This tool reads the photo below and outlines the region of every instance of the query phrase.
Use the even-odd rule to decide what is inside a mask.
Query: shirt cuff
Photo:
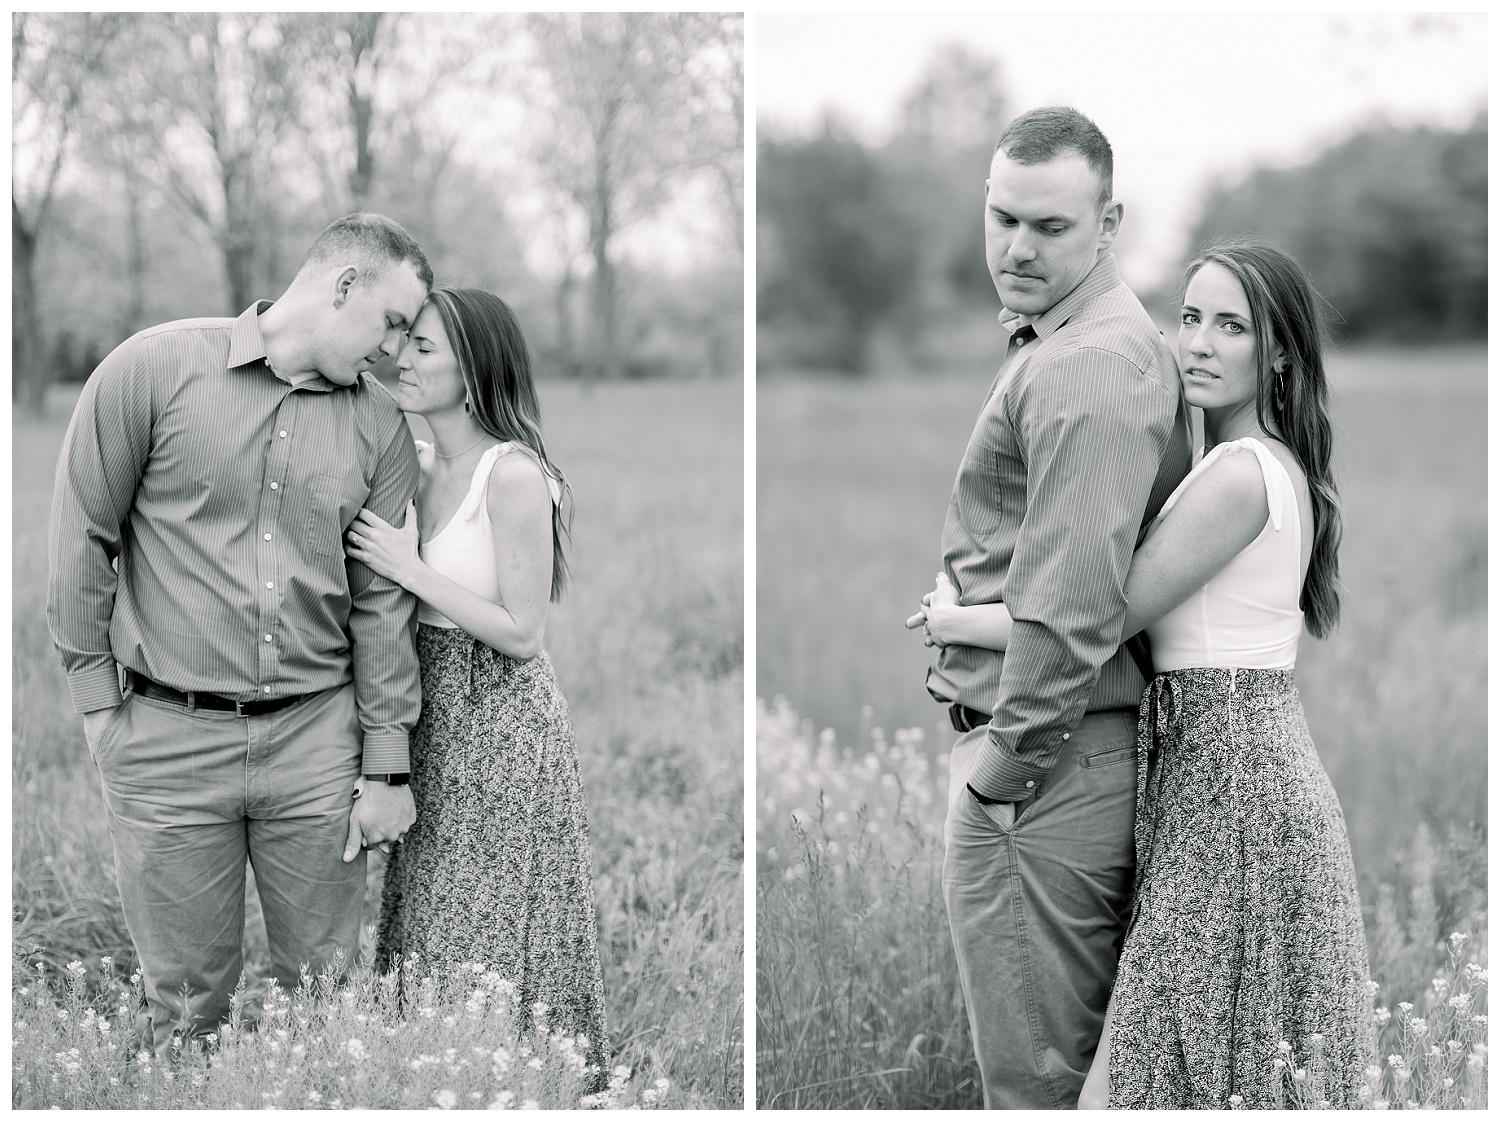
[[[1034,794],[1051,769],[1016,758],[991,738],[981,752],[967,781],[974,790],[990,798],[1005,802],[1018,802]]]
[[[119,684],[118,665],[111,657],[107,664],[71,673],[67,677],[71,700],[75,712],[82,714],[118,706],[123,699]]]
[[[410,773],[409,738],[405,732],[375,732],[365,731],[361,772],[367,774]]]

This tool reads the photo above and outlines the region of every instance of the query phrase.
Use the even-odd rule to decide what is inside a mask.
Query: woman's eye
[[[1197,322],[1197,318],[1195,314],[1190,312],[1182,312],[1180,317],[1183,325],[1191,325]]]
[[[1245,329],[1240,323],[1230,321],[1225,324],[1225,330],[1232,335],[1242,334]]]

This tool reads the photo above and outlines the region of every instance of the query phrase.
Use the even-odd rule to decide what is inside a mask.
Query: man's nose
[[[1037,252],[1035,243],[1023,228],[1018,228],[1012,238],[1009,250],[1010,257],[1019,262],[1025,262],[1035,259]]]
[[[404,332],[398,328],[392,328],[387,331],[382,341],[380,349],[386,356],[395,356],[400,352]]]

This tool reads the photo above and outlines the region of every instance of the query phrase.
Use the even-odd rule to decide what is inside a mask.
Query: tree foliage
[[[24,407],[39,407],[49,381],[150,323],[186,316],[234,314],[288,282],[308,242],[332,219],[356,209],[379,209],[405,224],[425,246],[441,281],[493,286],[518,309],[543,371],[724,372],[722,338],[739,337],[742,220],[743,30],[740,16],[612,14],[533,17],[338,12],[305,13],[20,13],[13,17],[12,106],[14,387]],[[620,234],[650,218],[669,223],[685,215],[719,235],[730,254],[691,243],[670,269],[620,242]],[[580,309],[570,294],[584,284],[594,296]],[[559,286],[550,261],[567,261],[566,282]],[[715,333],[707,345],[680,335]],[[575,333],[572,320],[581,310],[588,325]]]
[[[1259,170],[1240,183],[1213,190],[1191,235],[1195,249],[1222,237],[1249,234],[1266,237],[1299,258],[1350,336],[1422,339],[1483,337],[1487,324],[1487,119],[1482,117],[1465,131],[1380,127],[1361,132],[1300,167]]]

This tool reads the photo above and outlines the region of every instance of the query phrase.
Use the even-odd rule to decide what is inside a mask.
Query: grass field
[[[922,686],[931,653],[901,627],[939,568],[938,540],[953,476],[990,377],[981,371],[857,382],[827,377],[762,376],[758,384],[758,691],[767,701],[758,732],[758,1098],[775,1106],[969,1106],[978,1100],[937,878],[946,752],[955,735]],[[1297,676],[1314,738],[1344,807],[1359,872],[1375,973],[1395,1001],[1442,1002],[1430,983],[1447,957],[1438,944],[1453,930],[1465,933],[1482,969],[1486,902],[1486,358],[1482,349],[1341,353],[1333,361],[1334,411],[1345,524],[1342,571],[1346,589],[1342,627],[1327,643],[1303,639]],[[1390,1085],[1393,1106],[1408,1097]]]
[[[669,1106],[737,1107],[743,1100],[743,588],[741,388],[738,383],[657,383],[597,387],[546,384],[541,389],[550,453],[569,475],[578,504],[571,552],[574,586],[549,620],[546,642],[572,710],[588,797],[609,1027],[616,1062],[635,1071],[630,1089]],[[46,528],[56,454],[73,396],[58,392],[44,423],[16,421],[13,456],[13,934],[16,947],[63,979],[69,961],[86,963],[90,992],[108,992],[97,963],[108,954],[116,980],[130,976],[134,957],[121,917],[100,793],[46,628]],[[264,966],[264,937],[252,913],[246,936],[249,962]],[[55,1060],[44,1045],[14,1029],[19,1063],[23,1040],[33,1040],[40,1065]],[[96,1098],[68,1105],[121,1105],[101,1086]],[[373,863],[367,922],[378,899],[378,873]],[[653,1085],[664,1077],[672,1089],[661,1099]]]

